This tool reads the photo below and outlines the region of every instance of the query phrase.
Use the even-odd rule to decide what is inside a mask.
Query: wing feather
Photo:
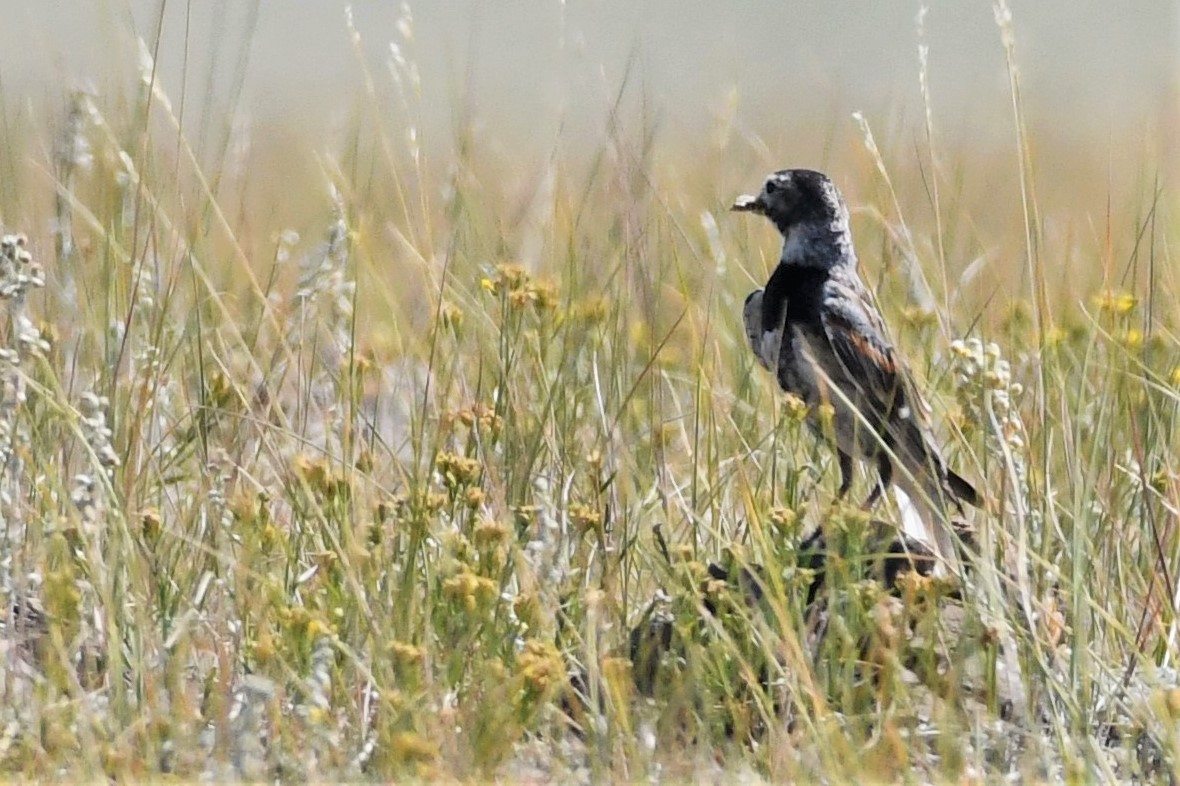
[[[909,470],[919,475],[927,474],[922,470],[933,470],[932,481],[952,499],[956,498],[973,505],[978,503],[978,495],[972,486],[955,473],[948,471],[932,437],[929,419],[930,408],[917,392],[909,373],[899,359],[888,340],[883,320],[871,303],[863,285],[853,272],[840,274],[834,271],[826,285],[821,318],[825,335],[849,382],[857,393],[856,402],[870,422],[877,422],[883,429],[882,436],[899,455]]]
[[[861,404],[870,410],[863,414],[889,422],[894,414],[908,406],[907,376],[886,336],[885,326],[878,312],[869,304],[867,294],[859,280],[850,276],[832,275],[825,286],[820,315],[825,337],[845,373],[847,381],[855,387]]]

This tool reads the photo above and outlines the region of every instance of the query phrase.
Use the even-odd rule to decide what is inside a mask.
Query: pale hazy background
[[[0,1],[0,132],[9,158],[0,167],[0,217],[33,228],[41,221],[20,214],[52,204],[44,171],[72,89],[88,89],[104,113],[134,135],[141,39],[157,52],[158,77],[205,172],[227,172],[219,198],[265,237],[278,226],[301,226],[323,213],[325,173],[344,166],[346,178],[381,184],[391,180],[373,139],[393,140],[399,155],[417,144],[425,150],[438,188],[463,145],[477,144],[478,178],[495,198],[527,200],[555,161],[575,168],[590,165],[614,133],[675,182],[716,193],[716,207],[773,167],[810,166],[830,171],[855,203],[881,203],[883,194],[866,193],[874,167],[852,113],[860,110],[873,129],[904,205],[922,204],[929,158],[919,77],[919,44],[928,44],[928,75],[942,174],[961,197],[961,215],[983,247],[998,244],[1001,227],[1020,227],[1020,174],[1007,61],[991,1],[932,3],[919,25],[919,0],[797,2],[669,0],[473,0],[345,3],[338,0]],[[1169,207],[1179,166],[1180,13],[1175,3],[1086,0],[1013,0],[1011,9],[1023,115],[1030,130],[1038,203],[1048,226],[1100,249],[1113,235],[1115,255],[1127,254],[1158,189]],[[418,93],[402,101],[391,68],[391,46],[421,81]],[[168,138],[168,123],[156,105],[153,119]],[[7,175],[27,168],[18,186]]]
[[[424,95],[433,96],[426,123],[449,123],[455,100],[464,95],[474,118],[513,144],[547,140],[563,116],[567,133],[597,121],[632,63],[631,77],[663,127],[694,131],[735,106],[752,128],[773,124],[826,127],[855,109],[918,122],[917,1],[705,2],[698,0],[512,0],[500,1],[411,2],[413,43],[406,49],[421,70]],[[185,75],[189,105],[196,116],[206,94],[224,112],[235,74],[244,73],[244,109],[251,119],[296,118],[312,127],[333,122],[356,98],[363,77],[345,25],[345,3],[332,0],[290,0],[256,3],[245,0],[195,0],[164,4],[160,75],[175,100]],[[1015,0],[1012,5],[1022,77],[1032,121],[1053,126],[1065,138],[1090,142],[1132,132],[1154,133],[1174,118],[1178,68],[1178,16],[1175,3],[1089,0]],[[154,40],[161,7],[159,2],[0,0],[0,87],[7,105],[57,99],[64,88],[83,83],[100,90],[124,83],[136,55],[126,31]],[[926,17],[931,83],[939,123],[945,132],[992,138],[1009,132],[1007,76],[992,6],[989,2],[936,3]],[[364,58],[384,84],[389,42],[404,43],[396,25],[404,12],[401,2],[359,2],[352,4]]]

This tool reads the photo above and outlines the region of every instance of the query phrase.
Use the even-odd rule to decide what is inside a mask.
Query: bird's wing
[[[883,319],[870,301],[864,286],[853,272],[834,272],[825,286],[821,320],[830,347],[856,391],[859,400],[854,400],[866,417],[881,424],[890,441],[909,472],[930,478],[934,485],[927,493],[934,495],[940,492],[974,505],[978,503],[978,495],[972,486],[955,473],[948,471],[933,438],[929,406],[918,393],[909,373],[894,351],[887,338]],[[932,476],[925,473],[926,469],[933,469]]]
[[[771,303],[767,303],[768,290],[758,289],[747,296],[743,309],[743,323],[749,345],[760,364],[768,370],[774,370],[779,366],[783,331],[783,318],[785,314],[785,298],[781,297]],[[777,321],[768,325],[767,308],[778,314]]]
[[[845,274],[836,269],[825,283],[820,318],[824,333],[832,352],[843,368],[847,379],[856,387],[861,399],[872,411],[863,413],[888,420],[893,412],[908,406],[907,393],[907,376],[887,338],[883,319],[869,300],[864,286],[854,274]]]
[[[762,336],[762,310],[763,290],[759,289],[750,293],[745,300],[743,308],[743,322],[745,332],[750,348],[758,360],[764,367],[768,367],[766,361],[762,356],[761,350]]]

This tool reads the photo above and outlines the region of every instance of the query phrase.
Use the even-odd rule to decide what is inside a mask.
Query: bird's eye
[[[778,188],[778,183],[774,180],[768,180],[765,185],[765,191],[768,195],[772,194],[776,192]]]

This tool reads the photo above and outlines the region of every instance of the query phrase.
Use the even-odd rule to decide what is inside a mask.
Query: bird
[[[963,504],[980,506],[980,497],[973,485],[948,467],[934,441],[929,421],[929,408],[918,393],[910,371],[888,337],[887,327],[859,274],[846,203],[832,180],[820,171],[787,168],[768,175],[758,195],[741,195],[731,210],[762,215],[772,222],[783,237],[782,256],[764,288],[751,292],[742,306],[745,333],[759,364],[776,375],[779,386],[807,404],[807,423],[818,436],[834,438],[841,477],[837,498],[842,499],[852,486],[854,458],[874,462],[880,479],[861,507],[870,510],[893,483],[912,501],[936,509],[935,524],[922,535],[950,565],[956,564],[950,514],[963,514]],[[826,404],[833,408],[827,426],[819,408]],[[894,461],[900,462],[903,471],[895,474]]]

